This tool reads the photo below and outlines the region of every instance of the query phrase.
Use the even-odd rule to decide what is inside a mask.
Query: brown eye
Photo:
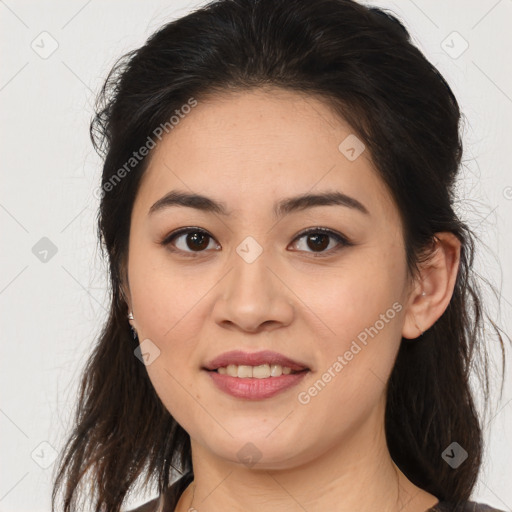
[[[307,243],[310,248],[315,251],[321,251],[325,250],[328,246],[330,237],[325,234],[311,234],[307,236]]]
[[[198,228],[186,228],[173,233],[164,240],[161,244],[166,246],[171,245],[177,249],[175,250],[187,253],[198,253],[203,252],[210,247],[210,241],[214,240],[207,232]],[[215,249],[215,243],[213,247]]]
[[[304,232],[295,238],[295,240],[306,239],[306,247],[312,250],[306,252],[318,253],[321,257],[325,253],[330,253],[338,250],[345,246],[349,246],[352,245],[347,239],[338,233],[324,228],[313,228]],[[334,246],[326,250],[329,247],[331,240],[335,240]]]
[[[187,256],[193,256],[205,252],[209,249],[221,248],[218,244],[210,245],[215,239],[201,228],[184,228],[172,233],[161,242],[162,245],[169,246],[170,251],[182,253]],[[347,239],[337,232],[324,228],[311,228],[297,236],[294,241],[306,239],[306,244],[307,249],[298,249],[302,252],[311,252],[315,257],[327,256],[339,250],[344,247],[354,245]],[[300,245],[296,241],[294,245]]]

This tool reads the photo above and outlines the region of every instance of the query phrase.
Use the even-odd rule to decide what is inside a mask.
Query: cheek
[[[317,323],[325,343],[322,352],[329,352],[329,346],[336,350],[341,348],[377,322],[379,331],[397,331],[399,312],[402,308],[400,303],[402,299],[404,282],[403,270],[399,267],[399,257],[383,261],[378,251],[370,249],[359,252],[340,266],[322,275],[311,277],[302,276],[300,280],[300,295],[310,312],[308,315]]]
[[[192,405],[201,401],[198,390],[194,385],[199,369],[196,353],[197,345],[204,320],[197,318],[201,311],[201,298],[208,289],[203,281],[203,288],[199,286],[182,273],[176,272],[170,273],[168,268],[150,265],[146,260],[145,269],[138,273],[134,271],[130,285],[134,309],[136,311],[141,341],[148,339],[158,348],[159,354],[147,368],[148,375],[155,390],[165,407],[179,423],[186,426],[187,430],[192,429],[194,424],[204,424],[205,419],[201,414],[201,409]]]
[[[214,284],[214,278],[207,273],[198,271],[192,266],[176,265],[163,250],[138,247],[130,255],[129,276],[133,307],[138,322],[138,326],[146,337],[153,338],[167,345],[171,345],[173,339],[185,340],[194,334],[187,329],[200,326],[197,322],[191,323],[186,320],[198,312],[201,299]]]
[[[326,279],[321,287],[305,280],[302,288],[307,297],[307,306],[322,322],[315,321],[322,330],[314,330],[318,333],[314,342],[315,360],[319,361],[316,378],[320,380],[316,388],[326,394],[319,402],[332,402],[353,411],[374,403],[384,390],[386,382],[391,372],[401,339],[401,328],[403,312],[402,293],[405,273],[400,265],[400,256],[383,261],[378,251],[369,250],[358,253],[358,258]],[[311,390],[313,395],[318,391]]]
[[[141,250],[130,254],[129,281],[133,307],[140,343],[144,343],[148,340],[157,347],[158,356],[147,368],[148,374],[158,394],[166,406],[170,406],[169,399],[174,404],[183,405],[182,400],[190,399],[190,395],[184,392],[182,386],[187,387],[188,381],[198,369],[198,362],[193,356],[205,320],[197,316],[201,314],[201,299],[212,285],[206,276],[201,280],[194,278],[190,271],[179,271],[162,261],[161,256],[151,256],[149,251],[145,253]]]
[[[337,295],[337,308],[323,308],[324,317],[336,334],[331,334],[327,337],[315,338],[316,359],[319,363],[314,374],[306,385],[297,390],[297,401],[316,425],[316,430],[312,427],[312,431],[324,431],[336,424],[338,432],[346,433],[356,428],[375,412],[385,393],[386,385],[392,370],[401,339],[400,332],[401,305],[396,301],[392,304],[384,296],[374,297],[371,302],[363,295]],[[338,305],[347,305],[344,309]]]
[[[139,331],[139,341],[150,339],[159,349],[159,358],[148,368],[148,372],[159,394],[161,390],[158,386],[158,382],[163,382],[166,390],[179,388],[179,383],[183,384],[197,374],[199,366],[196,353],[197,342],[201,337],[201,330],[205,320],[198,317],[201,310],[199,301],[202,294],[196,290],[176,293],[176,289],[165,286],[165,280],[159,279],[153,282],[149,279],[145,281],[134,301],[134,308],[137,312],[140,326]],[[175,280],[172,286],[176,286]]]

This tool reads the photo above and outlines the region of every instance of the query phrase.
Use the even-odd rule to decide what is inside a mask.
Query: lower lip
[[[207,371],[216,386],[222,391],[232,396],[239,398],[255,400],[263,399],[272,397],[283,391],[296,385],[304,378],[308,371],[274,377],[270,377],[261,379],[255,378],[244,378],[234,377],[214,371]]]

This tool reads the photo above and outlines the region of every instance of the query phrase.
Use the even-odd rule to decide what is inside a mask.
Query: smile
[[[295,370],[293,370],[289,367],[276,364],[264,364],[256,366],[230,364],[230,365],[224,367],[220,367],[216,370],[219,374],[228,375],[232,377],[245,378],[252,378],[262,379],[272,377],[279,377],[282,375],[287,375],[293,373],[299,373]]]
[[[249,400],[257,400],[268,399],[297,385],[310,371],[306,369],[300,371],[291,371],[287,374],[282,372],[280,376],[260,376],[264,372],[270,374],[270,369],[259,370],[260,366],[257,367],[229,365],[226,370],[226,373],[221,373],[225,368],[219,368],[219,370],[206,370],[214,385],[221,391],[233,397]],[[261,372],[259,377],[251,376],[245,376],[239,377],[238,373],[253,372]],[[232,372],[236,369],[238,376],[232,376],[227,373],[230,367]]]

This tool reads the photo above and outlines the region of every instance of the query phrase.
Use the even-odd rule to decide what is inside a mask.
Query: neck
[[[346,433],[339,443],[301,464],[282,469],[258,469],[258,464],[251,468],[219,457],[203,446],[192,441],[192,462],[194,470],[194,480],[180,498],[176,512],[194,511],[203,512],[215,512],[223,510],[251,512],[260,512],[264,508],[277,512],[293,510],[351,512],[355,510],[362,512],[424,512],[438,501],[435,497],[412,484],[393,462],[388,450],[383,426],[384,410],[382,406],[362,424],[356,425],[350,433]]]

